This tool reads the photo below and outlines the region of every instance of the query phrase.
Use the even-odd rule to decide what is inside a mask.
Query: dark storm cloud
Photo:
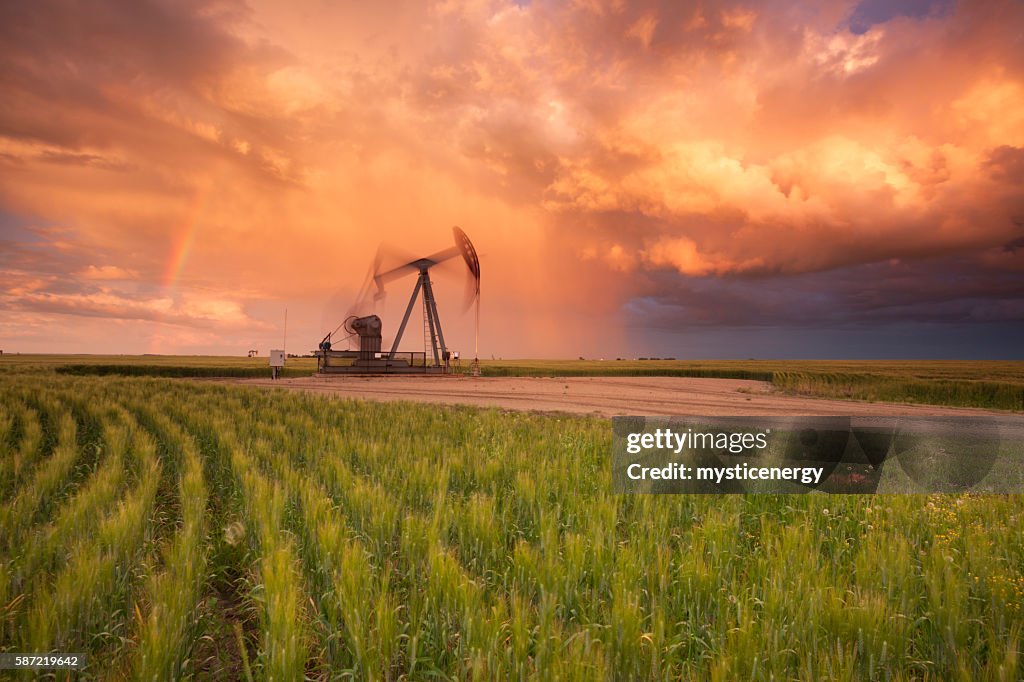
[[[729,278],[689,278],[670,273],[658,274],[653,293],[633,300],[625,307],[634,323],[662,329],[686,329],[698,327],[736,327],[755,326],[801,328],[865,327],[930,323],[1012,323],[1024,321],[1024,280],[1019,271],[1008,270],[995,272],[979,269],[978,264],[960,256],[923,261],[870,264],[796,276]]]

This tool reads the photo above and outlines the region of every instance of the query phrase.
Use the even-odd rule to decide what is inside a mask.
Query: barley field
[[[82,377],[27,370],[0,374],[0,652],[88,652],[90,663],[79,679],[313,680],[542,679],[580,680],[745,679],[1021,679],[1024,614],[1024,496],[625,496],[611,494],[610,424],[603,420],[400,403],[380,404],[160,378]]]

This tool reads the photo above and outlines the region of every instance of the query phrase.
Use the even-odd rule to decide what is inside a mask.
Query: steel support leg
[[[425,290],[425,298],[428,300],[430,313],[432,314],[437,333],[442,359],[447,350],[442,330],[431,283],[428,277],[424,284]],[[437,353],[435,351],[435,358],[436,364],[440,364],[437,357]]]
[[[422,272],[415,286],[406,311],[403,318],[388,358],[393,360],[401,339],[404,332],[425,276]]]

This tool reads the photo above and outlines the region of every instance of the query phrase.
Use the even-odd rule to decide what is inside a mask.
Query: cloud
[[[27,292],[12,298],[0,297],[0,308],[15,311],[56,314],[124,320],[143,320],[194,327],[215,327],[222,330],[241,329],[262,331],[268,328],[266,324],[250,318],[237,301],[209,298],[176,302],[171,298],[148,298],[126,297],[108,289],[92,293],[59,294],[42,291]]]
[[[56,0],[0,6],[0,209],[35,221],[34,231],[1,232],[0,278],[9,308],[87,315],[166,316],[183,325],[239,327],[276,319],[287,301],[304,337],[319,338],[339,311],[327,309],[332,291],[353,296],[380,240],[425,254],[447,245],[450,224],[465,226],[483,255],[488,304],[505,316],[492,342],[512,344],[510,330],[530,329],[541,352],[570,309],[580,320],[573,332],[587,339],[618,325],[758,324],[770,314],[781,324],[887,323],[905,316],[971,323],[1015,313],[1007,294],[1020,291],[1024,117],[1024,52],[1020,51],[1024,6],[1009,0],[952,3],[831,1],[823,3],[608,1],[521,4],[503,0],[383,5],[222,0],[71,3]],[[877,295],[859,297],[853,273],[872,273]],[[679,298],[694,293],[743,314],[726,314]],[[965,297],[947,279],[953,271],[972,288]]]
[[[0,80],[6,96],[0,111],[0,134],[8,155],[21,159],[122,168],[124,162],[107,160],[148,150],[145,167],[169,165],[190,155],[212,152],[252,170],[289,180],[288,170],[274,164],[248,160],[233,152],[235,143],[242,138],[268,155],[284,153],[287,110],[258,109],[252,101],[271,96],[271,75],[287,65],[286,53],[265,44],[250,44],[239,38],[233,29],[245,23],[250,14],[243,2],[198,1],[175,3],[148,1],[129,3],[102,0],[85,7],[64,1],[4,4],[0,15],[3,73]]]
[[[106,265],[98,267],[94,265],[89,265],[85,270],[80,273],[81,277],[88,280],[126,280],[137,279],[140,274],[136,271],[127,269],[112,265]]]
[[[863,329],[902,324],[1019,324],[1024,317],[1021,270],[980,271],[976,264],[962,257],[942,257],[934,259],[906,262],[895,259],[888,262],[851,266],[830,271],[807,274],[722,280],[709,276],[683,278],[671,272],[658,272],[659,283],[645,295],[634,298],[627,306],[629,319],[662,329],[701,328],[779,327],[780,323],[800,328]]]
[[[1024,148],[1007,145],[1003,145],[992,149],[984,165],[994,180],[1011,184],[1024,184]]]
[[[756,258],[741,264],[712,254],[703,254],[699,252],[695,243],[686,236],[658,241],[642,252],[644,262],[653,267],[670,267],[687,276],[698,276],[757,269],[763,267],[763,261]]]

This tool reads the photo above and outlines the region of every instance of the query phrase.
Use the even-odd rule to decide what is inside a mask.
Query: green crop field
[[[0,357],[0,372],[47,371],[73,375],[120,376],[158,376],[184,378],[193,377],[226,377],[231,378],[270,377],[269,360],[265,357],[142,355],[61,355],[33,354],[17,355],[5,354]],[[317,370],[316,358],[288,358],[283,376],[307,376]]]
[[[1022,496],[628,496],[612,494],[608,421],[399,403],[379,404],[162,378],[71,376],[25,367],[0,374],[0,652],[89,652],[85,679],[525,679],[938,679],[1017,680],[1024,671],[1024,500]]]

